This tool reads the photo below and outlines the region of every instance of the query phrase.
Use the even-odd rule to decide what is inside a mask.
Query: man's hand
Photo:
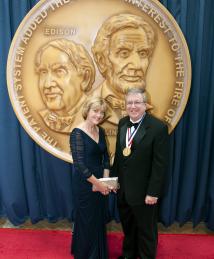
[[[153,205],[157,203],[158,198],[156,197],[151,196],[147,195],[146,194],[145,200],[145,204],[149,205]]]

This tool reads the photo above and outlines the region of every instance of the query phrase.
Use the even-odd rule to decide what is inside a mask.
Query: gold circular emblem
[[[123,149],[123,155],[125,156],[129,156],[131,153],[131,149],[128,147],[127,147]]]
[[[114,155],[117,124],[120,118],[126,115],[124,93],[128,87],[144,87],[148,97],[148,103],[152,106],[151,113],[168,124],[169,132],[173,130],[182,115],[189,95],[191,76],[191,68],[189,52],[183,35],[174,19],[166,9],[156,0],[86,0],[41,0],[26,16],[17,30],[10,49],[7,68],[7,77],[9,93],[12,104],[18,118],[22,125],[31,137],[41,146],[49,152],[58,157],[67,161],[72,162],[69,143],[69,135],[73,128],[83,120],[81,113],[82,104],[89,95],[100,95],[106,100],[108,111],[102,125],[105,130],[109,146],[109,152],[112,159]]]

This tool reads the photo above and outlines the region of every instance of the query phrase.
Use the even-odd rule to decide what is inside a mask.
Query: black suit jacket
[[[131,148],[132,152],[128,157],[124,157],[122,153],[123,149],[126,145],[125,140],[126,139],[127,125],[129,121],[129,117],[126,117],[120,120],[118,127],[118,131],[114,163],[112,169],[112,176],[119,176],[120,189],[118,191],[118,198],[125,194],[127,202],[131,205],[139,205],[144,203],[146,194],[151,196],[160,197],[163,185],[165,172],[167,167],[168,159],[168,131],[167,127],[163,122],[148,114],[146,114],[133,140],[133,143]]]

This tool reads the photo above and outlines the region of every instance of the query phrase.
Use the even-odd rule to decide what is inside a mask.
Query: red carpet
[[[72,259],[69,253],[70,249],[70,232],[64,231],[40,230],[30,230],[8,229],[0,229],[0,258],[3,259]],[[159,234],[159,243],[157,259],[214,259],[214,235],[202,235],[180,234]],[[110,259],[115,259],[121,254],[121,247],[122,235],[119,233],[110,233],[108,236],[110,255]]]

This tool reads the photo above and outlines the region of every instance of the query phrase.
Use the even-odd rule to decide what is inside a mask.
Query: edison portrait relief
[[[109,110],[106,120],[110,123],[116,125],[121,117],[125,116],[125,111],[124,94],[128,88],[137,87],[146,88],[146,74],[155,45],[156,37],[155,33],[151,25],[140,16],[129,14],[119,14],[111,17],[104,22],[98,32],[92,48],[94,58],[100,72],[105,80],[94,92],[94,94],[102,96],[107,102]]]
[[[42,99],[46,107],[45,109],[39,111],[39,113],[46,125],[51,129],[58,132],[65,133],[71,132],[72,128],[77,124],[76,120],[79,121],[82,105],[86,97],[86,94],[91,88],[95,78],[95,71],[92,59],[91,58],[85,48],[81,45],[66,39],[58,39],[51,41],[37,51],[35,66],[39,79],[39,88]]]

